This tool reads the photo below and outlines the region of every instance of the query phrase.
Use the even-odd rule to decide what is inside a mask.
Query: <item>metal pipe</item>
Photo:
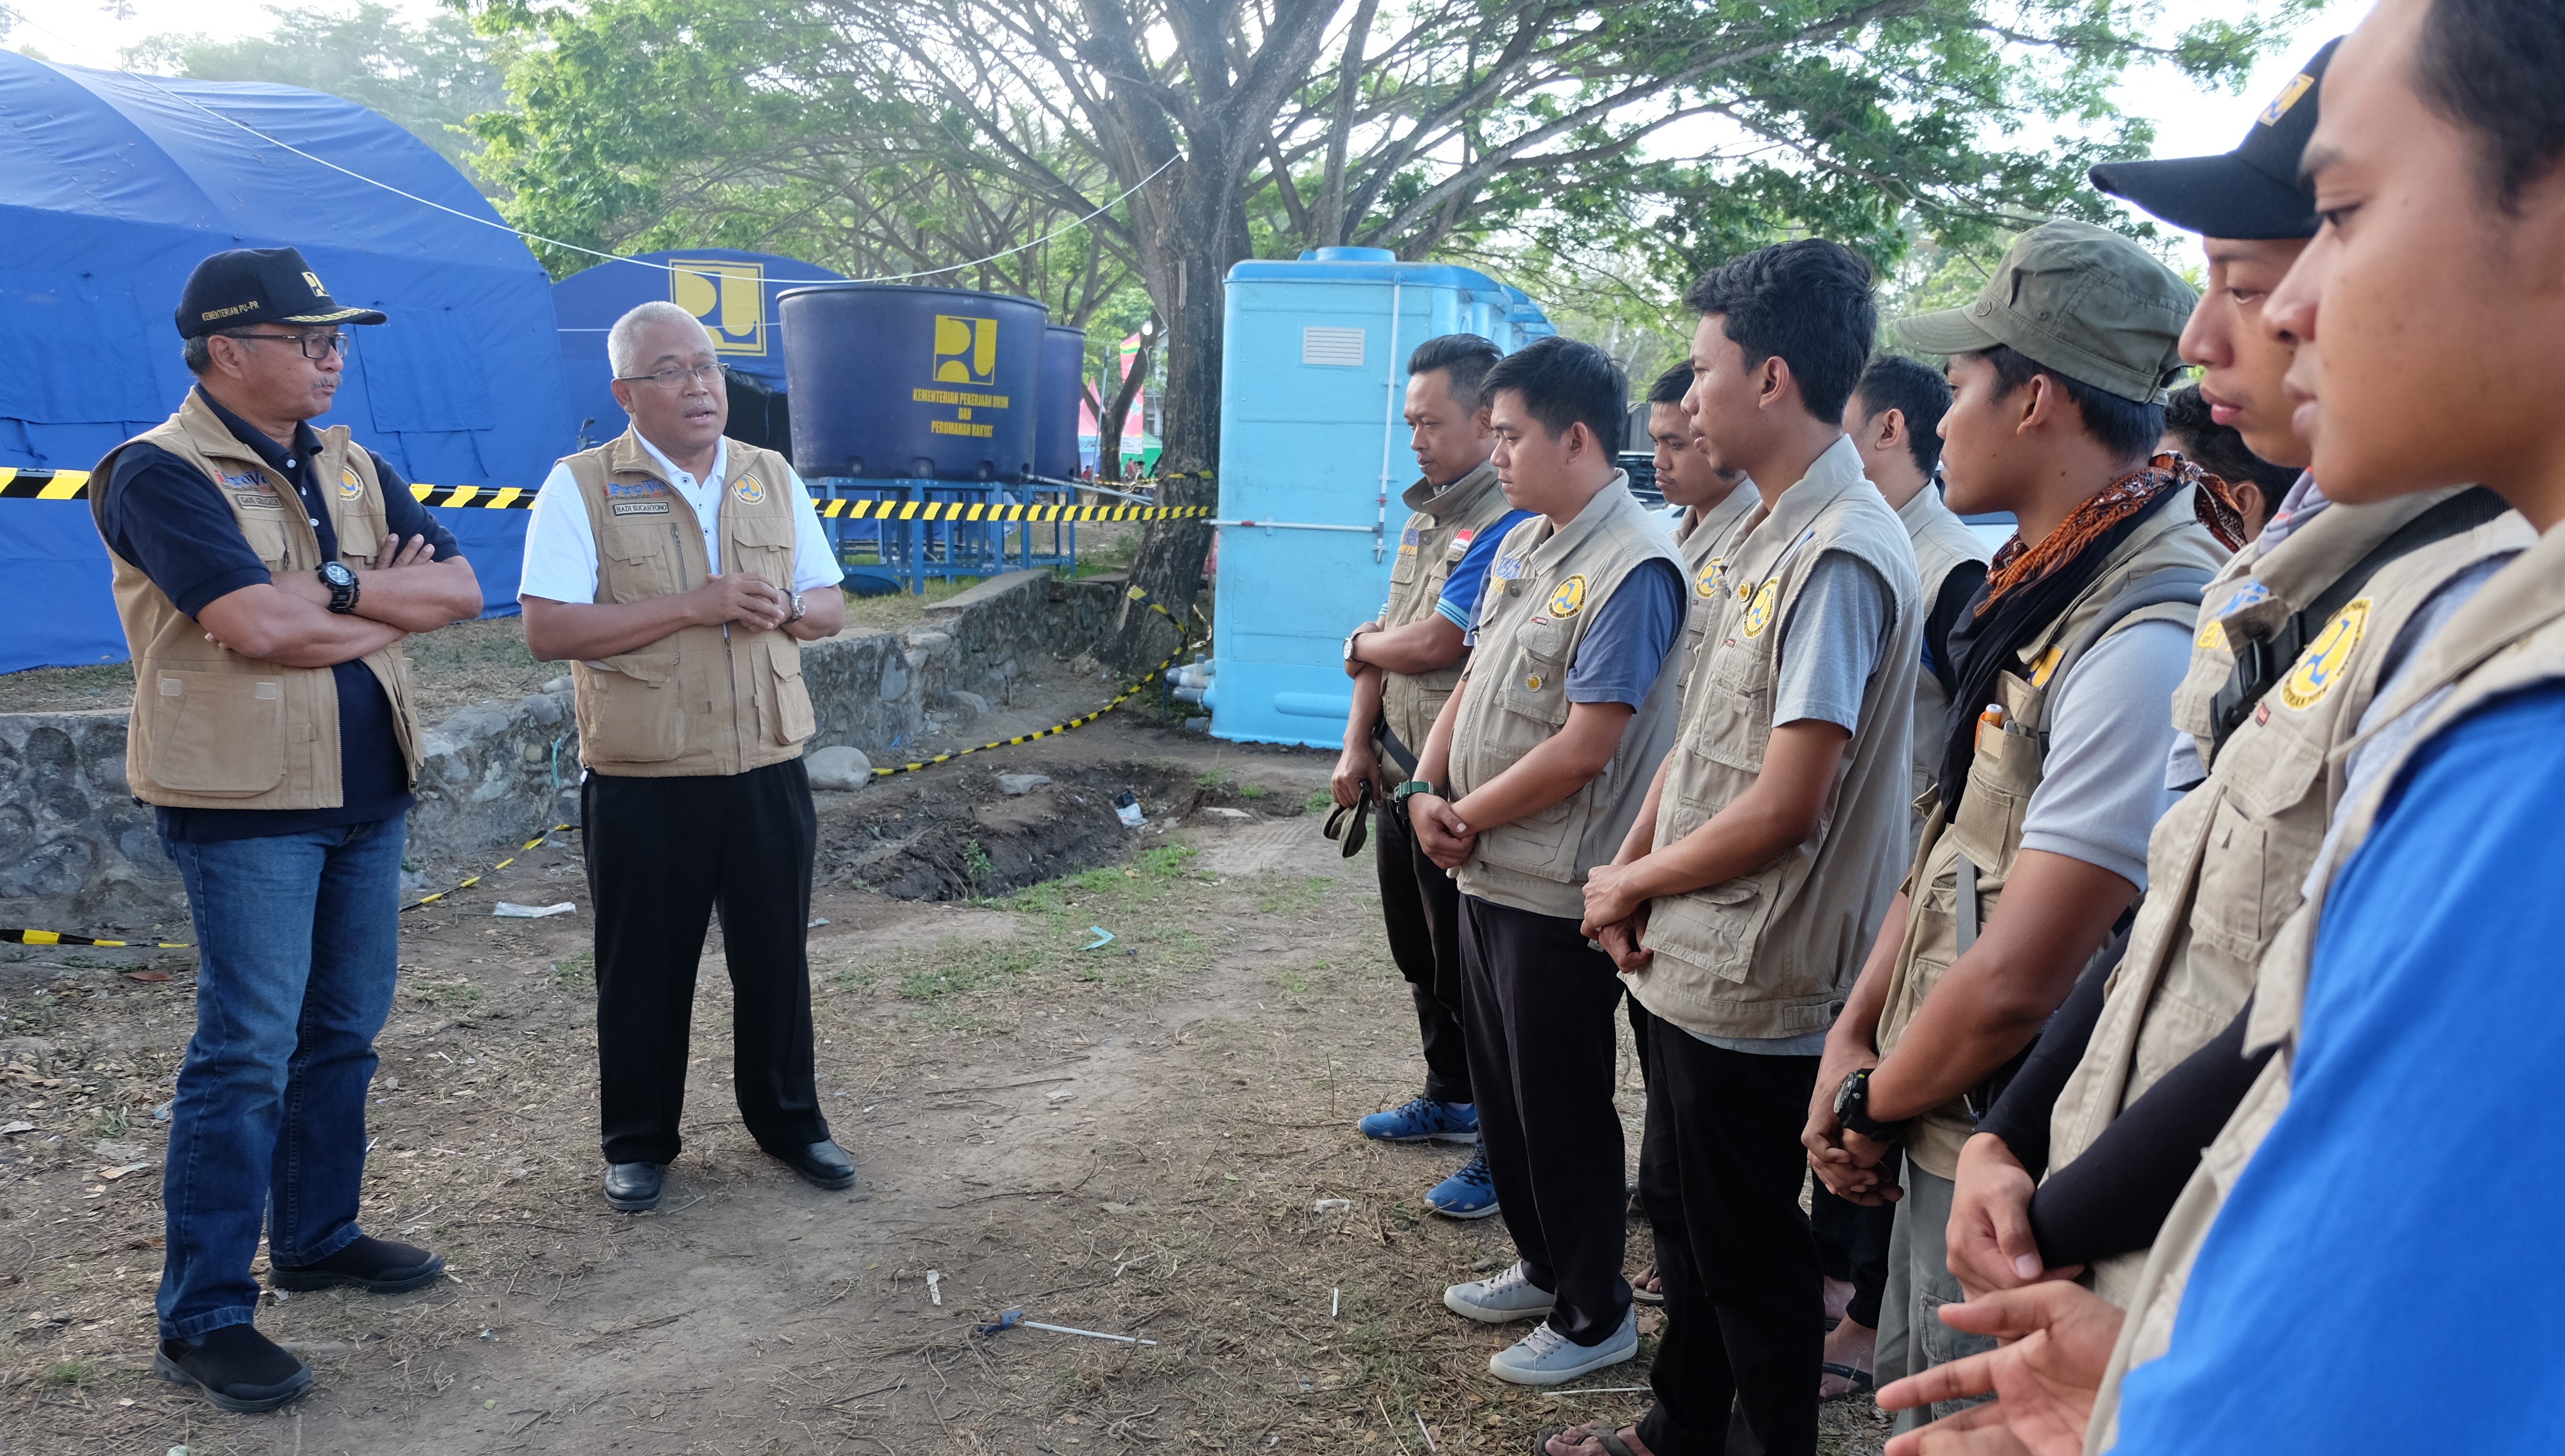
[[[1216,520],[1209,522],[1215,526],[1254,527],[1269,529],[1304,529],[1377,533],[1375,528],[1352,524],[1294,522],[1249,520]]]

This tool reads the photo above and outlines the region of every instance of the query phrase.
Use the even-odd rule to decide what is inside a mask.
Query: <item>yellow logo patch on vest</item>
[[[1538,691],[1543,683],[1541,677],[1535,674],[1527,676],[1524,682],[1525,688],[1530,691]]]
[[[2347,604],[2308,647],[2290,674],[2280,683],[2279,692],[2283,705],[2294,710],[2306,710],[2321,702],[2341,679],[2363,634],[2373,598],[2360,597]]]
[[[733,485],[733,494],[737,500],[746,505],[761,505],[766,498],[766,488],[754,475],[744,475]]]
[[[1774,577],[1765,580],[1753,593],[1746,608],[1743,624],[1744,634],[1749,638],[1759,636],[1771,623],[1777,600],[1778,578]]]
[[[1586,578],[1582,573],[1569,576],[1555,588],[1547,600],[1546,607],[1551,616],[1562,619],[1574,616],[1581,608],[1585,599],[1587,584]]]
[[[1725,564],[1720,558],[1713,558],[1706,562],[1696,580],[1697,595],[1703,598],[1711,598],[1720,595],[1724,588]]]
[[[2044,689],[2063,657],[2064,649],[2062,645],[2052,644],[2032,665],[2030,674],[2031,686],[2035,689]]]
[[[362,482],[351,469],[343,467],[338,493],[342,500],[351,502],[358,500],[362,496],[363,490]]]
[[[2220,622],[2213,620],[2202,627],[2196,636],[2195,645],[2199,651],[2229,651],[2228,643]]]

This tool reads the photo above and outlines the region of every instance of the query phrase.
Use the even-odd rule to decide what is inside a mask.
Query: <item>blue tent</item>
[[[782,289],[845,280],[843,275],[789,257],[717,248],[634,254],[630,260],[601,261],[560,282],[553,290],[568,389],[586,438],[593,444],[622,433],[628,420],[611,395],[605,345],[607,330],[625,312],[646,301],[674,301],[704,321],[723,364],[758,378],[780,394],[788,389],[777,298]]]
[[[297,246],[340,301],[384,309],[391,322],[359,330],[334,412],[316,424],[344,423],[415,483],[533,488],[556,458],[575,447],[577,420],[565,395],[548,277],[522,243],[502,228],[487,201],[441,156],[386,118],[343,100],[288,87],[179,81],[46,64],[0,50],[0,133],[11,153],[0,171],[0,235],[11,239],[0,284],[0,466],[84,471],[120,440],[168,416],[189,386],[171,316],[186,273],[207,254],[238,246]],[[122,659],[103,554],[83,504],[0,500],[0,670]],[[513,610],[524,512],[456,509],[440,515],[463,541],[494,609]]]

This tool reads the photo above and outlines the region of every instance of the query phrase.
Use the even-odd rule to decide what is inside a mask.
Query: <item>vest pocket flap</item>
[[[155,783],[190,795],[253,798],[277,788],[285,778],[286,708],[282,681],[229,674],[162,669],[156,672],[157,691],[140,699],[149,714],[148,775]]]
[[[1744,983],[1751,967],[1752,951],[1765,917],[1763,876],[1758,875],[1717,884],[1685,895],[1651,902],[1648,925],[1642,939],[1646,947],[1732,983]]]
[[[596,671],[616,673],[654,688],[664,685],[673,675],[680,661],[676,656],[664,654],[625,654],[585,664]]]
[[[2327,753],[2311,731],[2317,725],[2300,721],[2297,715],[2285,712],[2274,713],[2268,723],[2248,726],[2228,740],[2218,755],[2219,778],[2227,796],[2255,818],[2273,818],[2306,799],[2323,770]]]
[[[240,521],[240,528],[251,550],[272,570],[285,570],[291,559],[291,538],[286,525],[281,520],[245,519]]]
[[[1567,647],[1570,628],[1566,623],[1546,618],[1535,617],[1526,620],[1516,633],[1516,641],[1522,652],[1545,667],[1557,664]]]
[[[1536,671],[1508,685],[1504,705],[1508,711],[1554,728],[1565,724],[1571,710],[1561,683],[1546,673]]]
[[[808,738],[816,730],[816,717],[803,676],[803,666],[799,642],[778,632],[771,636],[768,643],[768,656],[776,679],[775,694],[774,741],[788,745]]]
[[[796,543],[796,523],[791,516],[760,514],[738,518],[726,522],[729,533],[744,545],[762,547],[787,547]]]
[[[788,637],[780,637],[768,643],[770,661],[777,676],[784,679],[799,680],[803,677],[803,664],[798,642]]]
[[[654,559],[671,546],[670,531],[664,520],[655,520],[645,524],[608,523],[600,542],[600,548],[607,557],[624,562],[642,562]]]

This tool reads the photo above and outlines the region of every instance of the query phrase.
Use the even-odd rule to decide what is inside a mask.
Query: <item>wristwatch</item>
[[[1848,1075],[1840,1086],[1834,1101],[1834,1111],[1839,1123],[1845,1128],[1875,1142],[1900,1143],[1905,1135],[1905,1123],[1882,1123],[1870,1116],[1867,1099],[1869,1081],[1874,1068],[1862,1068]]]
[[[1421,779],[1404,781],[1391,790],[1390,803],[1394,810],[1402,815],[1406,814],[1408,800],[1416,794],[1440,794],[1440,790],[1429,781]]]
[[[792,609],[790,614],[784,621],[788,623],[801,620],[806,615],[807,605],[804,594],[798,591],[791,594],[791,603]]]
[[[1348,664],[1356,662],[1355,646],[1359,637],[1364,634],[1362,628],[1358,628],[1345,638],[1342,647],[1342,660]]]
[[[355,573],[342,562],[332,561],[318,568],[318,575],[331,594],[328,610],[337,614],[348,614],[353,611],[359,597],[359,583]]]

